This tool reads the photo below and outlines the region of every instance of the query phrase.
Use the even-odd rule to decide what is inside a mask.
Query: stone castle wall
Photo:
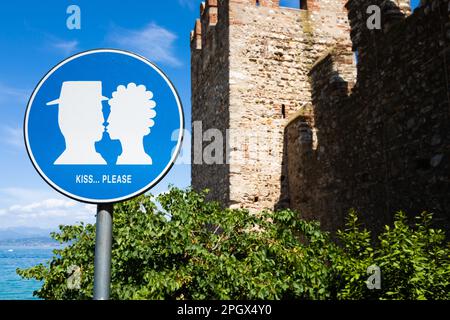
[[[192,128],[193,132],[203,131],[209,128],[214,128],[218,130],[224,135],[229,127],[229,102],[230,98],[229,83],[229,35],[228,10],[224,0],[210,1],[206,4],[201,4],[201,18],[196,21],[194,30],[191,34],[191,59],[192,103],[192,121],[200,121],[203,128]],[[229,200],[229,167],[225,164],[215,164],[203,163],[203,150],[208,143],[202,141],[202,137],[194,137],[192,141],[192,185],[198,190],[211,189],[210,198],[227,204]]]
[[[398,11],[409,14],[402,2],[397,8],[386,9],[384,1],[370,1],[352,0],[347,4],[352,27],[353,48],[359,52],[358,69],[358,79],[354,87],[349,77],[351,54],[347,48],[337,47],[318,62],[310,72],[310,80],[313,91],[313,106],[292,120],[286,130],[287,167],[289,182],[290,205],[308,218],[319,219],[330,231],[342,226],[345,213],[351,208],[358,209],[369,227],[378,231],[385,223],[390,223],[394,212],[404,210],[410,215],[415,215],[424,210],[435,213],[437,225],[449,231],[450,199],[450,87],[449,83],[450,67],[450,9],[449,0],[434,0],[422,1],[422,6],[407,18]],[[377,4],[383,8],[383,31],[369,31],[360,17],[364,15],[368,4]]]
[[[395,210],[404,210],[412,216],[424,210],[435,212],[437,224],[449,230],[450,192],[450,108],[449,81],[450,43],[449,0],[421,0],[421,7],[411,14],[408,0],[302,0],[302,10],[280,8],[277,0],[210,0],[201,6],[201,15],[191,36],[192,58],[192,120],[194,124],[201,120],[203,132],[212,128],[229,139],[213,152],[228,161],[224,164],[201,161],[203,153],[211,152],[211,144],[219,139],[213,133],[202,143],[193,127],[192,185],[196,190],[210,189],[210,199],[218,200],[227,206],[248,208],[252,211],[288,207],[299,211],[303,217],[320,220],[326,229],[335,230],[343,225],[345,215],[351,207],[363,214],[363,219],[374,231],[391,222]],[[378,5],[382,11],[382,30],[369,30],[366,25],[368,5]],[[358,56],[357,77],[354,56],[355,50]]]
[[[284,128],[290,116],[311,101],[311,90],[307,75],[315,60],[336,43],[344,43],[350,47],[349,26],[343,0],[323,1],[322,7],[310,5],[308,10],[298,10],[279,7],[279,1],[260,1],[258,6],[254,0],[231,0],[227,1],[207,1],[201,12],[206,12],[211,7],[218,6],[218,23],[213,28],[205,26],[206,13],[198,23],[202,28],[200,37],[194,34],[193,44],[197,43],[195,37],[201,38],[202,47],[192,46],[192,96],[193,122],[203,120],[203,130],[218,128],[222,131],[228,129],[228,144],[221,152],[227,155],[228,164],[193,164],[192,185],[196,189],[210,188],[210,198],[219,200],[227,206],[240,207],[256,210],[288,205],[287,200],[280,197],[287,186],[286,175],[282,172]],[[219,51],[216,41],[222,44]],[[202,144],[207,149],[208,141]]]

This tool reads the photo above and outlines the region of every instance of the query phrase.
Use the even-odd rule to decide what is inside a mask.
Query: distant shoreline
[[[56,248],[61,246],[62,245],[58,242],[49,238],[39,237],[37,238],[12,239],[5,240],[1,240],[0,243],[0,248],[14,248],[12,247],[21,248],[30,248],[34,247],[39,248]]]

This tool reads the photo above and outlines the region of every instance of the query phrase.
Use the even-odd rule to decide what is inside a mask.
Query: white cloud
[[[52,194],[50,190],[34,189],[30,188],[14,187],[9,187],[5,188],[0,188],[0,204],[4,205],[8,203],[16,203],[35,202],[41,199],[46,198],[50,198]]]
[[[95,215],[97,211],[96,206],[91,204],[85,204],[84,207],[84,209],[90,213],[90,214]]]
[[[35,202],[30,204],[24,205],[14,205],[9,208],[9,212],[28,213],[34,212],[38,210],[44,210],[65,209],[72,208],[76,206],[76,202],[72,200],[52,199],[47,199],[40,202]]]
[[[24,146],[23,137],[23,132],[22,128],[16,127],[5,126],[7,125],[3,126],[2,126],[0,131],[1,135],[2,142],[3,142],[8,145],[21,148]]]
[[[0,82],[0,104],[4,105],[8,103],[16,105],[18,103],[26,103],[26,102],[28,98],[28,91],[20,88],[17,88],[13,86]]]
[[[176,67],[181,65],[180,60],[176,57],[175,52],[174,43],[177,38],[177,35],[166,29],[154,23],[151,23],[142,29],[138,30],[131,30],[118,27],[113,27],[112,32],[108,35],[108,40],[126,50],[130,50],[142,55],[152,61],[159,62]]]
[[[53,38],[51,41],[51,47],[59,51],[65,55],[69,55],[78,51],[79,51],[79,42],[76,40],[64,40]]]
[[[190,9],[190,10],[194,9],[194,7],[195,1],[193,0],[178,0],[179,4],[183,7],[186,7]]]
[[[0,225],[2,228],[15,227],[28,227],[55,228],[59,225],[64,224],[74,224],[82,221],[88,223],[95,223],[95,206],[80,203],[62,196],[58,196],[53,192],[44,190],[20,188],[5,188],[0,190]]]
[[[0,225],[3,227],[10,227],[23,226],[30,227],[53,228],[61,224],[74,224],[82,221],[92,223],[95,221],[95,210],[72,200],[58,199],[45,199],[39,202],[12,205],[8,208],[0,209]]]

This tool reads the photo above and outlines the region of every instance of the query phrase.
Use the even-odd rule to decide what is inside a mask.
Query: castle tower
[[[353,46],[355,50],[362,47],[365,47],[370,35],[378,32],[387,31],[391,25],[398,21],[403,19],[411,14],[410,0],[374,0],[370,2],[370,4],[364,1],[356,0],[349,0],[346,5],[349,13],[349,17],[351,28],[351,37],[353,42]],[[381,30],[369,30],[366,25],[366,20],[364,17],[368,18],[367,9],[368,11],[369,6],[375,6],[380,8],[382,26]]]
[[[210,189],[209,197],[231,207],[244,207],[253,211],[270,208],[289,206],[289,198],[281,196],[287,185],[287,178],[283,172],[284,132],[286,124],[297,112],[311,104],[311,89],[307,74],[316,60],[337,43],[350,48],[349,26],[345,6],[346,0],[302,0],[302,9],[281,8],[278,0],[208,0],[200,6],[200,15],[191,34],[192,112],[192,186],[197,190]]]

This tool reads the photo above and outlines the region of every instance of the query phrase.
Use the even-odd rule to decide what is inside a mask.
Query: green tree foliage
[[[413,226],[409,225],[404,212],[398,212],[395,216],[394,227],[385,226],[385,230],[378,238],[377,245],[373,248],[370,242],[371,235],[366,229],[362,229],[358,222],[357,212],[351,211],[349,215],[345,231],[339,231],[338,236],[342,243],[339,253],[335,257],[333,267],[335,275],[334,280],[334,285],[337,289],[337,297],[341,299],[362,299],[366,298],[419,300],[426,299],[450,299],[450,243],[446,243],[444,231],[430,228],[432,220],[432,215],[424,212],[416,218],[416,222]],[[382,275],[381,284],[381,290],[369,290],[361,280],[368,277],[366,270],[369,265],[377,265],[381,270]]]
[[[111,299],[353,299],[376,298],[396,299],[449,298],[450,246],[446,246],[444,234],[429,227],[431,216],[424,214],[414,229],[408,226],[404,214],[398,213],[394,227],[381,235],[379,245],[374,249],[371,245],[369,232],[360,228],[355,211],[350,213],[346,230],[339,232],[340,245],[334,244],[316,222],[309,222],[299,219],[297,214],[289,210],[251,214],[244,210],[223,209],[216,202],[205,202],[205,194],[173,189],[155,199],[150,196],[142,196],[127,202],[115,205],[113,234]],[[54,257],[49,263],[18,271],[22,277],[43,280],[43,285],[34,295],[46,299],[91,299],[93,291],[93,269],[95,238],[95,226],[82,224],[74,226],[61,226],[58,232],[51,236],[65,246],[54,250]],[[382,290],[367,290],[367,267],[378,263],[383,273]],[[80,288],[70,288],[67,271],[74,266],[81,268]]]

